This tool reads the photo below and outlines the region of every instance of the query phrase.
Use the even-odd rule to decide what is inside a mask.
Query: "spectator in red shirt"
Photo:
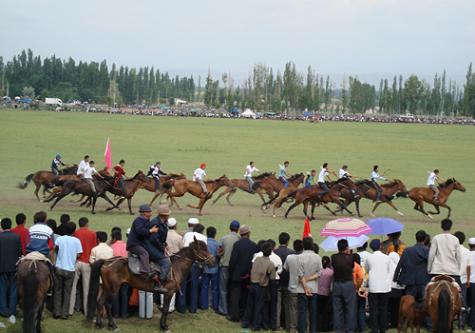
[[[29,240],[29,230],[25,226],[26,221],[26,217],[24,213],[20,213],[16,215],[16,224],[17,226],[10,231],[16,234],[17,234],[20,238],[23,256],[24,255],[26,254],[26,245],[28,244]]]
[[[124,181],[125,172],[124,168],[125,164],[125,160],[121,159],[119,162],[113,169],[114,170],[114,174],[115,182],[121,190],[123,195],[125,196],[126,195],[126,191]]]
[[[92,248],[97,245],[96,233],[88,227],[88,219],[84,217],[81,217],[78,222],[80,228],[73,235],[80,240],[83,251],[76,263],[75,275],[72,287],[69,310],[69,314],[72,315],[74,310],[76,298],[77,286],[80,276],[81,278],[83,293],[83,303],[84,315],[87,316],[87,303],[89,287],[89,283],[91,270],[89,260]]]

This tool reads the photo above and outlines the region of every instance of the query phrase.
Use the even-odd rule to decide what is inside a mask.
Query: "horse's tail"
[[[97,304],[97,299],[100,285],[101,269],[104,263],[104,260],[99,260],[92,264],[91,265],[91,270],[89,288],[87,306],[88,309],[87,314],[87,319],[92,321],[95,314],[96,316]]]
[[[34,176],[33,172],[32,174],[30,174],[26,177],[24,181],[19,183],[17,186],[19,189],[25,189],[31,181]]]
[[[38,279],[38,274],[35,273],[33,269],[34,265],[31,265],[26,275],[19,279],[21,284],[23,285],[23,296],[22,300],[23,320],[23,332],[33,333],[37,332],[37,318],[40,305],[41,304],[37,304],[38,298],[36,295],[38,294],[38,289],[40,285],[40,281]]]
[[[397,198],[402,197],[407,198],[409,194],[409,192],[405,192],[399,191],[401,192],[398,192],[395,194]]]
[[[439,294],[438,301],[437,324],[437,328],[435,333],[446,333],[450,332],[450,328],[451,324],[449,321],[449,313],[451,306],[451,298],[449,293],[446,288],[442,288]]]

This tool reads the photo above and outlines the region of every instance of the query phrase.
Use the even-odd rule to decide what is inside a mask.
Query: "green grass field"
[[[467,189],[467,193],[455,192],[449,200],[456,229],[466,232],[468,237],[475,235],[472,225],[475,221],[475,179],[473,175],[475,162],[475,128],[466,126],[341,123],[332,122],[318,124],[295,121],[262,121],[227,119],[181,118],[74,113],[11,111],[1,110],[0,115],[0,166],[0,216],[12,217],[19,212],[26,212],[30,223],[32,214],[39,210],[49,210],[47,204],[36,201],[31,184],[26,190],[17,189],[16,185],[27,175],[38,170],[48,170],[55,153],[61,153],[66,163],[78,163],[85,153],[91,155],[99,168],[103,165],[103,155],[107,136],[112,140],[112,155],[115,162],[122,158],[127,161],[126,170],[130,176],[140,169],[146,171],[153,162],[160,160],[165,171],[182,172],[189,176],[200,162],[206,162],[208,176],[215,179],[224,173],[231,178],[242,178],[246,164],[253,159],[260,171],[276,171],[279,163],[289,159],[291,173],[303,172],[320,166],[326,160],[336,172],[341,164],[348,164],[353,174],[367,178],[373,164],[379,164],[381,170],[388,170],[386,177],[402,179],[408,188],[425,185],[428,170],[439,168],[443,177],[456,177]],[[217,226],[219,237],[225,233],[230,220],[236,219],[251,226],[253,240],[275,238],[282,231],[288,231],[293,238],[300,237],[303,226],[303,216],[300,208],[295,209],[288,220],[282,218],[284,211],[280,209],[277,219],[259,210],[259,198],[242,192],[233,197],[234,207],[228,206],[223,199],[214,206],[207,204],[200,219],[205,226]],[[125,210],[105,213],[106,203],[98,200],[97,216],[90,215],[89,210],[63,199],[49,215],[58,220],[60,213],[69,213],[74,221],[83,215],[90,218],[92,229],[108,231],[114,226],[128,227],[133,219]],[[210,312],[201,312],[196,315],[172,315],[170,319],[171,329],[177,332],[241,332],[241,328]],[[433,234],[438,233],[440,217],[431,221],[412,209],[413,203],[408,199],[398,199],[395,203],[406,215],[400,218],[390,207],[380,206],[376,215],[397,217],[407,226],[402,239],[412,245],[414,232],[422,228]],[[92,332],[79,315],[67,322],[46,319],[43,324],[46,332],[62,332],[67,325],[69,331]],[[158,319],[148,321],[136,320],[118,321],[121,332],[136,332],[139,328],[148,331],[158,331]],[[317,209],[317,219],[312,226],[313,234],[317,236],[323,223],[332,218],[324,209]],[[194,209],[173,212],[179,223],[179,229],[183,229],[187,218],[196,214]],[[150,200],[152,193],[139,190],[133,201],[134,211],[139,204]],[[371,206],[369,201],[362,201],[362,214],[368,217]],[[195,203],[198,199],[187,196],[178,199],[180,204]],[[16,324],[9,332],[20,332],[20,324]],[[443,209],[441,218],[447,213]]]

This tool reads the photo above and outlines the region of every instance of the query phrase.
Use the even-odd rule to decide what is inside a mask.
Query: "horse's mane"
[[[191,257],[191,252],[196,245],[196,244],[193,243],[196,242],[201,243],[203,243],[201,245],[205,248],[207,248],[206,244],[202,241],[198,240],[196,240],[193,242],[191,243],[190,244],[188,247],[184,247],[177,252],[177,253],[170,256],[170,260],[173,262],[174,261],[180,260],[184,258],[189,258],[187,259],[193,260],[189,257]]]
[[[71,165],[73,166],[66,167],[62,169],[62,173],[64,174],[71,171],[76,170],[77,170],[78,165],[76,164]]]
[[[178,173],[168,173],[167,176],[169,176],[171,178],[179,177],[183,177],[186,176],[182,173],[176,174]]]
[[[398,182],[400,182],[400,180],[396,179],[393,180],[387,183],[381,185],[381,187],[385,187],[386,188],[391,187],[395,185],[397,185]]]
[[[439,187],[443,188],[448,186],[456,182],[455,178],[450,178],[448,179],[443,183],[439,185],[441,186]]]
[[[253,179],[258,180],[274,175],[273,174],[272,172],[265,172],[263,173],[253,177]]]
[[[288,181],[292,181],[299,178],[299,177],[303,176],[303,173],[299,173],[292,175],[288,180]]]
[[[205,184],[217,182],[221,180],[226,177],[226,175],[222,175],[222,176],[216,179],[212,180],[207,180],[206,179]]]

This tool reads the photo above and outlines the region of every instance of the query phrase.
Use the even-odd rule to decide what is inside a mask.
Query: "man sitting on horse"
[[[253,177],[253,173],[255,172],[259,172],[259,170],[254,166],[254,162],[252,161],[250,161],[249,165],[246,166],[246,168],[244,176],[246,180],[249,184],[249,191],[252,192],[253,192],[252,185],[253,187],[254,182]]]
[[[171,262],[166,250],[167,245],[166,243],[168,232],[167,222],[171,212],[167,204],[161,204],[158,208],[157,216],[150,221],[149,226],[150,227],[158,226],[158,231],[145,240],[145,248],[149,254],[150,260],[160,266],[160,281],[162,285],[168,280],[171,264]]]
[[[51,166],[51,172],[52,172],[54,176],[58,176],[60,173],[60,168],[65,165],[61,160],[61,155],[59,154],[58,153],[52,161]]]
[[[80,175],[82,180],[86,181],[89,185],[94,196],[95,196],[97,192],[94,184],[93,177],[94,176],[96,176],[102,179],[104,179],[97,171],[94,166],[95,165],[95,161],[90,161],[86,166],[82,168],[81,173]],[[79,173],[79,168],[78,171]]]
[[[285,161],[283,165],[279,165],[278,177],[279,179],[283,184],[285,188],[287,188],[289,183],[288,182],[287,177],[288,177],[287,173],[287,169],[289,165],[289,161]]]
[[[436,202],[438,201],[439,191],[439,187],[438,189],[439,183],[443,181],[441,177],[439,175],[439,171],[440,170],[436,169],[429,173],[429,175],[427,181],[427,185],[434,193],[434,201]]]
[[[167,292],[167,290],[160,286],[160,281],[157,277],[155,272],[151,272],[149,258],[150,258],[149,253],[145,248],[146,240],[150,238],[153,234],[158,233],[160,229],[157,225],[150,226],[150,218],[152,214],[152,210],[148,204],[142,204],[139,208],[140,216],[133,221],[127,241],[127,251],[138,256],[140,264],[140,273],[146,280],[153,278],[157,284],[155,291],[163,293]]]
[[[203,192],[205,195],[206,197],[208,194],[208,190],[205,183],[204,182],[206,176],[206,172],[205,171],[206,165],[205,163],[201,163],[199,168],[196,169],[193,174],[193,181],[198,182],[201,187]]]
[[[126,195],[125,182],[124,184],[125,170],[124,168],[125,164],[125,160],[121,159],[119,162],[113,169],[114,171],[114,185],[120,187],[118,188],[122,191],[122,195],[125,196]]]
[[[304,187],[307,188],[312,187],[310,186],[314,185],[314,181],[317,174],[316,170],[314,169],[310,171],[312,172],[307,172],[307,174],[304,181]]]
[[[158,191],[160,188],[160,176],[163,175],[167,175],[167,173],[166,173],[161,170],[161,164],[158,160],[154,165],[150,166],[149,170],[147,174],[148,177],[152,177],[154,179],[155,185],[155,191]]]
[[[379,171],[379,167],[378,165],[374,165],[371,174],[371,182],[376,191],[376,201],[380,201],[381,199],[382,189],[380,185],[378,184],[378,180],[382,180],[386,181],[387,179],[381,175],[379,174],[378,169]]]
[[[329,175],[330,173],[336,176],[336,174],[334,171],[330,170],[327,162],[325,162],[322,166],[321,170],[318,176],[318,184],[322,191],[321,191],[319,195],[322,196],[326,194],[330,191],[326,183],[327,180],[331,181],[331,179]]]
[[[348,178],[353,178],[353,175],[348,171],[348,167],[347,165],[343,165],[339,171],[339,179]]]

